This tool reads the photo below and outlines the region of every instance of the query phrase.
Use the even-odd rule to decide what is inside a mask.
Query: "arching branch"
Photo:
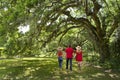
[[[71,21],[75,23],[76,24],[81,24],[86,25],[84,27],[92,32],[92,36],[93,35],[98,39],[96,40],[100,40],[101,39],[98,33],[97,32],[96,26],[95,28],[88,19],[84,18],[74,18],[71,16],[69,11],[65,12],[67,11],[65,11],[62,13],[68,16],[68,21]]]
[[[62,34],[59,40],[59,44],[60,43],[64,35],[70,30],[74,28],[78,28],[83,26],[72,26],[68,28],[63,31],[60,32],[56,35],[58,35]]]

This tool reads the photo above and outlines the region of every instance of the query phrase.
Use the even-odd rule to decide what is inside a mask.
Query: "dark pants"
[[[58,57],[59,68],[62,68],[62,63],[63,61],[62,57]]]
[[[70,61],[70,70],[72,70],[72,58],[67,58],[66,61],[66,69],[68,69],[68,65]]]

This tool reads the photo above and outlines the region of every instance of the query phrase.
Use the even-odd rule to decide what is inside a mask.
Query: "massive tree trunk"
[[[89,8],[87,0],[86,1],[86,10],[85,8],[87,16],[90,16],[95,24],[96,25],[92,25],[90,21],[89,20],[86,22],[90,23],[86,25],[89,27],[93,27],[95,29],[90,28],[88,28],[92,31],[91,36],[93,36],[92,40],[96,43],[92,43],[96,45],[98,53],[100,54],[100,62],[104,63],[105,61],[106,60],[110,58],[109,43],[109,38],[107,38],[106,31],[106,26],[104,25],[105,21],[105,19],[102,20],[101,18],[101,22],[99,16],[98,17],[98,13],[100,9],[102,6],[100,5],[99,4],[96,0],[92,0],[94,4],[93,13],[92,11],[90,15],[89,13],[88,6]]]
[[[109,40],[107,39],[102,39],[102,41],[98,41],[100,40],[96,41],[97,50],[100,56],[100,62],[104,63],[104,62],[110,58],[109,44]]]
[[[88,30],[88,32],[91,38],[91,40],[95,46],[96,47],[96,51],[99,53],[100,57],[100,62],[104,63],[104,62],[110,58],[110,52],[109,49],[110,51],[109,46],[109,37],[108,39],[106,34],[103,33],[105,33],[104,30],[100,31],[101,30],[97,27],[95,27],[90,24],[88,25],[86,25]],[[90,29],[90,27],[91,27],[91,28]]]

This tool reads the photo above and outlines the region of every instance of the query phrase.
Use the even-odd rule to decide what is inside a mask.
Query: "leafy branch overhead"
[[[39,46],[39,48],[40,48],[47,45],[46,44],[52,41],[57,40],[58,40],[58,44],[60,44],[65,35],[70,31],[77,28],[78,30],[81,29],[85,29],[90,37],[85,39],[87,39],[93,43],[96,47],[103,61],[108,57],[110,56],[109,47],[109,43],[111,35],[115,32],[115,30],[119,27],[120,23],[119,16],[120,18],[120,5],[120,1],[118,0],[1,0],[0,3],[0,19],[1,19],[0,23],[0,27],[4,27],[2,29],[5,34],[2,33],[2,36],[6,36],[4,38],[6,42],[10,42],[12,39],[14,35],[18,35],[13,39],[20,40],[20,38],[24,38],[26,43],[30,50]],[[22,25],[28,25],[30,26],[30,30],[24,34],[21,34],[18,29],[19,25],[20,27]],[[69,35],[73,34],[71,32]],[[9,41],[8,37],[10,37]],[[26,48],[23,49],[27,49],[27,46]],[[22,46],[21,49],[22,51]]]

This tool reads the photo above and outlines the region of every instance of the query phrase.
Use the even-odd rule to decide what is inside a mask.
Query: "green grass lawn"
[[[83,62],[82,70],[80,71],[78,70],[77,65],[74,59],[73,62],[73,71],[69,71],[68,69],[68,72],[65,68],[65,60],[64,58],[63,65],[63,69],[61,70],[59,70],[57,60],[57,58],[25,58],[21,59],[4,59],[0,60],[0,80],[120,80],[120,74],[117,70],[116,72],[111,70],[106,70],[102,68],[99,66],[95,66],[91,65],[86,62]]]

